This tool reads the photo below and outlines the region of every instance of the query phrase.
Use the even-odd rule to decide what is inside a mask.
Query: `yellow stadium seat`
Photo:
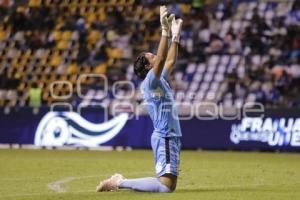
[[[20,62],[17,64],[22,65],[26,65],[28,61],[28,59],[26,59],[22,58]]]
[[[69,42],[64,40],[62,40],[58,42],[56,48],[60,50],[63,50],[68,48],[69,44]]]
[[[80,7],[80,8],[79,12],[81,16],[85,16],[87,12],[87,8],[85,7]]]
[[[122,54],[122,50],[118,48],[113,48],[115,49],[108,48],[107,51],[109,57],[112,58],[117,58],[115,59],[121,58]]]
[[[134,5],[135,0],[127,0],[127,3],[132,5],[133,3]]]
[[[180,9],[182,12],[182,13],[186,14],[190,14],[191,12],[191,6],[186,4],[180,4]]]
[[[55,41],[61,40],[62,36],[62,32],[60,31],[55,31],[53,32],[54,36],[53,34],[55,40],[57,40]]]
[[[50,65],[53,66],[58,66],[60,63],[62,59],[60,56],[55,55],[51,58],[50,62]]]
[[[41,3],[41,0],[30,0],[28,4],[30,8],[31,7],[39,7]]]
[[[20,13],[24,13],[26,9],[24,6],[18,6],[17,8],[17,12]]]
[[[51,72],[50,82],[56,81],[57,79],[56,74],[52,73]]]
[[[117,0],[109,0],[108,6],[109,5],[116,5],[117,4]]]
[[[87,16],[87,21],[90,23],[94,22],[96,20],[96,16],[95,12],[90,12]]]
[[[49,6],[49,4],[50,0],[43,0],[43,4],[47,6]]]
[[[40,63],[41,65],[45,65],[48,64],[47,61],[47,57],[43,57],[45,58],[41,58]]]
[[[19,58],[15,57],[13,58],[12,59],[12,66],[14,66],[18,65],[18,59]]]
[[[74,59],[76,59],[79,51],[75,49],[76,50],[72,50],[71,58]]]
[[[62,75],[60,79],[60,81],[66,81],[67,80],[67,76],[66,75]]]
[[[72,32],[70,31],[64,31],[62,34],[62,38],[60,39],[64,40],[69,41],[72,35]]]
[[[112,66],[114,64],[115,60],[114,58],[109,58],[107,62],[108,67],[109,66]]]
[[[76,74],[73,74],[70,79],[71,83],[74,84],[77,82],[78,78]],[[74,87],[73,86],[73,88],[74,88]]]
[[[0,41],[2,41],[6,39],[7,35],[7,34],[4,30],[0,30]]]
[[[29,49],[27,49],[24,54],[24,57],[28,58],[32,55],[32,51]]]
[[[99,74],[106,74],[107,65],[104,63],[103,63],[99,65],[94,68],[94,73]]]
[[[106,14],[105,9],[104,7],[100,7],[100,8],[97,13],[98,16],[100,21],[105,21],[107,18]]]
[[[78,69],[78,67],[76,63],[73,63],[69,65],[67,69],[67,74],[73,74],[77,73]]]
[[[88,38],[88,42],[91,44],[96,43],[100,38],[100,32],[96,30],[92,30],[89,34]]]

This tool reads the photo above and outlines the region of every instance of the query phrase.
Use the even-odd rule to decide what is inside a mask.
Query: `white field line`
[[[51,190],[57,193],[64,193],[68,191],[62,186],[74,180],[78,180],[88,178],[102,177],[107,176],[107,177],[111,175],[112,174],[100,174],[98,175],[81,176],[75,177],[66,177],[64,178],[51,183],[47,184],[47,187]],[[127,173],[127,175],[130,175],[149,174],[153,172],[134,172],[132,173]]]
[[[66,189],[62,187],[62,185],[67,183],[77,178],[73,177],[67,177],[62,179],[61,179],[57,181],[50,183],[47,185],[49,189],[54,191],[58,193],[62,193],[66,192]]]

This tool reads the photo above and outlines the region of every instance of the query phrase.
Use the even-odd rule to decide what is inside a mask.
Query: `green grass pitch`
[[[152,151],[110,152],[95,151],[37,150],[0,150],[0,199],[13,200],[29,199],[38,200],[56,199],[63,200],[67,199],[74,200],[146,200],[150,199],[173,200],[189,200],[193,199],[214,200],[220,199],[225,200],[233,199],[252,200],[300,199],[300,154],[272,153],[203,152],[189,151],[183,151],[181,158],[181,174],[179,178],[177,190],[170,194],[161,194],[134,192],[127,190],[105,193],[97,193],[93,190],[101,179],[107,178],[113,173],[118,172],[129,178],[141,177],[154,175]]]

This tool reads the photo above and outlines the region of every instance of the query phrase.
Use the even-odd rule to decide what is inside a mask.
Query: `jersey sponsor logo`
[[[112,139],[119,133],[126,123],[129,117],[127,113],[123,113],[108,121],[103,123],[98,124],[92,123],[81,117],[78,113],[74,112],[48,112],[41,120],[36,130],[34,144],[38,146],[73,146],[92,147],[96,147]]]
[[[232,130],[230,136],[231,141],[235,144],[239,144],[241,142],[247,142],[252,141],[266,143],[270,146],[283,146],[300,147],[300,118],[288,118],[290,119],[282,118],[275,119],[269,118],[256,118],[246,117],[248,118],[243,118],[241,124],[232,124]]]

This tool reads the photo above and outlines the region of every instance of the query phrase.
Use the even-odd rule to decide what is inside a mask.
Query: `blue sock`
[[[121,183],[119,187],[122,188],[130,189],[138,191],[151,192],[159,192],[161,193],[170,192],[170,189],[166,186],[162,184],[159,180],[159,179],[151,177],[146,177],[148,178],[129,179],[126,179]]]

